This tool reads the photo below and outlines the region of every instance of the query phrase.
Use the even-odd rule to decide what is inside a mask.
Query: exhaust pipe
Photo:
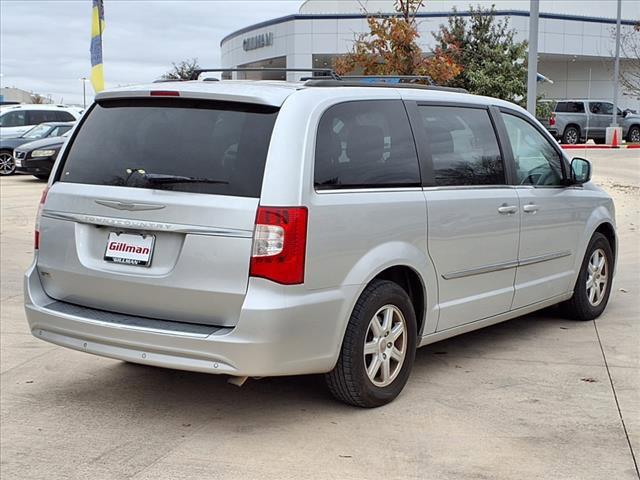
[[[247,381],[248,377],[246,376],[232,376],[228,378],[228,383],[229,383],[238,387],[242,387],[245,382]]]

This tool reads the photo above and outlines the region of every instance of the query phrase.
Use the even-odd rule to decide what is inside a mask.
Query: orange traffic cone
[[[619,144],[617,132],[618,130],[619,129],[615,128],[613,134],[611,146],[611,148],[619,148]]]

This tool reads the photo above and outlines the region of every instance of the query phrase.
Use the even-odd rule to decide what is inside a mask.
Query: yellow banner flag
[[[104,73],[103,66],[102,43],[102,35],[105,25],[103,0],[92,0],[93,4],[92,15],[91,48],[90,47],[92,68],[91,73],[91,82],[96,93],[104,90]]]

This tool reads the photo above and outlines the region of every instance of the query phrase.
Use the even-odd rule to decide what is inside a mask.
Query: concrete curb
[[[563,144],[560,146],[564,149],[626,149],[640,149],[640,144],[624,145],[613,146],[613,145],[584,144],[572,144],[574,145],[567,144]]]

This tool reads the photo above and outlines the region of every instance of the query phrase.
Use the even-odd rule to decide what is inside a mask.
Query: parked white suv
[[[0,107],[0,137],[5,138],[20,136],[34,126],[48,122],[74,122],[80,117],[82,110],[77,108],[60,105],[34,104],[23,104],[19,105],[9,105]]]
[[[39,208],[34,261],[25,276],[25,308],[34,336],[72,349],[137,363],[240,377],[324,373],[333,395],[345,402],[366,408],[388,403],[400,393],[411,372],[416,348],[557,304],[577,320],[594,319],[604,311],[610,294],[617,248],[613,201],[590,181],[590,164],[581,158],[570,162],[548,132],[528,112],[508,102],[430,87],[377,84],[360,85],[338,80],[312,80],[298,83],[257,81],[181,82],[131,87],[100,93],[60,154]]]

